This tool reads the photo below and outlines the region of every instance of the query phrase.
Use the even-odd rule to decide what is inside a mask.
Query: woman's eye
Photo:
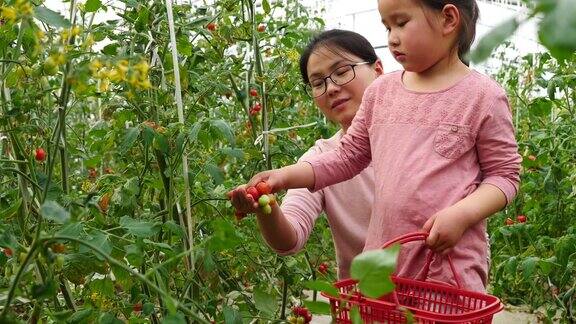
[[[316,80],[311,82],[311,86],[315,88],[318,88],[323,86],[323,81],[321,80]]]
[[[401,27],[405,26],[407,22],[408,21],[403,21],[397,24],[399,25],[397,26]]]

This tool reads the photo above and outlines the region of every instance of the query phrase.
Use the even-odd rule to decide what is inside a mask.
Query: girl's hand
[[[259,211],[259,205],[252,195],[248,194],[247,188],[251,187],[255,187],[258,183],[263,181],[266,182],[272,194],[286,188],[283,187],[284,180],[282,178],[282,171],[279,169],[275,170],[271,170],[258,173],[245,185],[241,185],[227,193],[227,195],[236,211],[243,213],[253,213]]]
[[[228,191],[228,196],[232,204],[236,211],[244,214],[253,213],[258,210],[258,202],[255,201],[253,197],[246,192],[246,185],[241,185],[229,192]]]
[[[258,183],[263,181],[267,183],[271,191],[271,193],[275,193],[282,190],[287,189],[285,186],[285,174],[284,169],[275,169],[261,172],[253,176],[250,180],[246,185],[248,187],[254,186],[255,187]]]
[[[469,227],[468,222],[469,218],[465,211],[455,206],[451,206],[438,212],[428,219],[422,229],[430,234],[425,242],[434,252],[444,254],[449,253],[451,248],[455,246],[461,238],[464,233]]]

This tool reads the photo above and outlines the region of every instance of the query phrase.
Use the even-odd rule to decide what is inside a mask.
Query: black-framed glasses
[[[352,81],[355,77],[355,67],[360,65],[371,64],[370,62],[357,62],[359,63],[348,64],[337,68],[328,75],[327,77],[314,79],[309,81],[309,82],[305,87],[306,91],[312,98],[316,98],[321,96],[326,93],[327,89],[327,80],[330,79],[335,85],[342,86]]]

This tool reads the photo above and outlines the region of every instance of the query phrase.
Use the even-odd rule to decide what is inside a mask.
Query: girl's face
[[[438,13],[425,9],[424,5],[415,0],[378,0],[378,7],[383,23],[388,31],[389,50],[397,61],[408,71],[419,73],[425,71],[441,60],[449,55],[453,47],[455,26],[454,22],[448,21],[454,17],[445,18],[444,12]],[[450,14],[453,14],[454,8],[450,8]]]
[[[364,91],[378,76],[382,74],[382,65],[380,60],[372,64],[368,64],[358,65],[354,67],[355,76],[353,80],[341,86],[334,84],[330,78],[326,79],[326,92],[320,96],[313,99],[315,103],[326,117],[333,122],[338,123],[345,132],[348,128],[360,105]],[[321,46],[312,52],[307,63],[307,70],[309,81],[326,78],[338,68],[351,64],[363,62],[363,60],[356,56],[338,49],[331,49]]]

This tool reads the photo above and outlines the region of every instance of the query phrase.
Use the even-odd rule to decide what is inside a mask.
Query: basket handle
[[[395,238],[383,244],[382,249],[386,248],[396,243],[403,244],[416,241],[421,241],[425,240],[428,236],[428,232],[413,232]],[[447,259],[455,281],[457,289],[462,287],[460,279],[455,269],[451,256],[447,254]],[[428,253],[424,267],[425,271],[423,273],[424,281],[428,273],[434,253]]]

